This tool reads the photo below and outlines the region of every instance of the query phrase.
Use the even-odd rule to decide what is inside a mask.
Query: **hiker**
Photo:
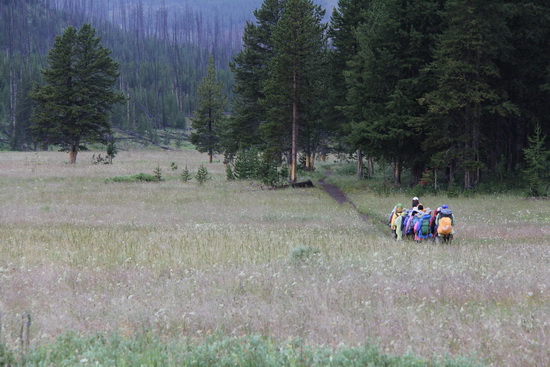
[[[419,206],[420,205],[421,205],[418,197],[413,197],[412,202],[411,208],[414,208]]]
[[[395,237],[397,241],[402,241],[403,230],[405,226],[404,222],[407,217],[409,213],[406,209],[403,209],[401,213],[396,217],[394,221],[395,229]]]
[[[388,226],[390,227],[392,226],[392,222],[394,217],[394,215],[399,205],[400,206],[402,210],[402,204],[400,203],[397,204],[396,204],[390,213],[388,217]]]
[[[396,218],[400,216],[403,212],[403,205],[399,202],[394,208],[394,209],[391,214],[390,223],[390,227],[392,231],[392,237],[396,239],[396,229],[395,222]]]
[[[414,232],[416,241],[420,242],[424,239],[433,237],[431,231],[430,227],[431,213],[431,209],[429,208],[424,209],[417,216],[419,218],[415,224],[415,228]]]
[[[437,230],[435,222],[440,211],[441,211],[441,207],[438,207],[434,212],[431,218],[430,223],[431,232],[434,236],[437,234]]]
[[[406,223],[404,226],[404,234],[408,237],[414,235],[414,224],[415,226],[417,219],[418,221],[417,213],[418,215],[418,209],[419,208],[415,207],[409,211],[408,216],[406,219]]]
[[[435,222],[435,226],[438,236],[447,236],[455,234],[453,229],[454,223],[454,216],[451,210],[448,205],[442,205],[440,210],[436,218]]]

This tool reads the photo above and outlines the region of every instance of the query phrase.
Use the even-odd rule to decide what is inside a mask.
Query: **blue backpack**
[[[420,220],[420,223],[418,227],[417,236],[420,238],[431,238],[432,236],[430,224],[431,215],[429,214],[424,214]]]

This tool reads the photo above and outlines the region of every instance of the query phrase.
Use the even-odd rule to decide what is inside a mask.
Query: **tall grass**
[[[31,345],[41,346],[70,331],[82,336],[100,333],[131,337],[147,331],[176,342],[184,337],[196,341],[213,334],[236,338],[249,335],[265,335],[281,341],[300,337],[305,346],[351,347],[374,341],[383,353],[397,355],[408,353],[430,360],[434,355],[475,357],[494,365],[547,365],[550,328],[549,266],[550,211],[547,202],[529,201],[515,196],[462,198],[421,197],[422,203],[433,208],[444,203],[452,207],[457,220],[455,243],[449,246],[393,242],[382,221],[397,201],[407,205],[411,198],[401,195],[379,196],[356,184],[343,185],[358,208],[370,216],[366,222],[348,205],[340,206],[320,189],[264,190],[257,182],[226,181],[223,163],[206,164],[206,157],[193,152],[120,152],[112,165],[93,165],[84,152],[75,167],[66,164],[65,153],[0,153],[0,312],[3,316],[0,340],[17,349],[22,312],[32,313]],[[213,179],[203,185],[179,180],[179,171],[170,170],[171,161],[194,172],[204,163]],[[110,177],[151,172],[161,166],[165,180],[161,182],[105,182]]]

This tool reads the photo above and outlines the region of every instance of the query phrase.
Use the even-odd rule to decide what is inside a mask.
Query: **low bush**
[[[157,176],[155,175],[143,173],[138,173],[138,174],[122,176],[118,176],[106,179],[105,181],[108,182],[158,182],[159,180]]]

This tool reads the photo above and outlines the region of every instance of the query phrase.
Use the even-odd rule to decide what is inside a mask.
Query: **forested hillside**
[[[114,126],[148,135],[155,140],[155,129],[171,127],[184,128],[186,116],[190,115],[196,106],[196,89],[199,81],[205,73],[209,54],[214,56],[218,76],[231,100],[232,92],[232,76],[229,70],[229,62],[241,47],[243,30],[246,21],[253,19],[253,11],[261,4],[261,0],[205,0],[201,1],[103,0],[7,0],[0,3],[0,122],[0,145],[4,148],[20,150],[31,148],[33,143],[28,134],[31,112],[31,102],[27,96],[33,82],[40,82],[41,76],[39,70],[47,67],[45,56],[53,44],[55,36],[60,35],[67,25],[78,27],[84,22],[89,22],[96,28],[104,46],[112,50],[112,56],[121,66],[119,88],[130,98],[128,104],[116,106],[112,121]]]

